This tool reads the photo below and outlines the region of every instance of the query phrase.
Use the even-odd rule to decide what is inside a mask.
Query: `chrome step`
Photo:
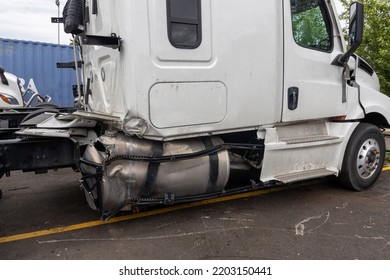
[[[288,144],[298,144],[303,143],[318,142],[325,141],[336,140],[340,138],[338,137],[326,135],[314,135],[316,136],[311,136],[295,138],[287,138],[278,140],[281,142],[284,142]]]
[[[324,168],[323,169],[319,169],[300,172],[283,175],[276,176],[275,179],[281,182],[286,184],[300,181],[318,178],[321,178],[338,174],[338,172],[329,170]]]

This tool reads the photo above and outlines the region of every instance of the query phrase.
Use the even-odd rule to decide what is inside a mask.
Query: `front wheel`
[[[383,133],[379,129],[379,128],[371,124],[361,123],[357,127],[353,133],[347,146],[344,157],[340,178],[343,185],[355,191],[363,191],[368,189],[373,186],[373,185],[379,177],[383,167],[386,147]]]

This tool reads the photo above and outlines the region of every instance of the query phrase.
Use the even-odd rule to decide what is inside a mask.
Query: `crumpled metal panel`
[[[227,184],[230,174],[230,163],[228,151],[222,150],[213,155],[196,156],[185,160],[174,160],[167,162],[162,162],[153,168],[148,161],[138,161],[122,159],[116,160],[105,166],[101,182],[102,190],[102,198],[104,210],[108,210],[127,200],[136,200],[142,198],[163,198],[165,194],[172,193],[176,197],[198,195],[222,191]],[[101,136],[98,141],[104,146],[105,150],[97,149],[95,145],[89,145],[84,155],[84,159],[99,164],[106,162],[109,157],[114,158],[118,156],[156,157],[157,146],[161,145],[161,156],[170,156],[174,158],[180,155],[190,154],[205,150],[207,144],[201,139],[181,140],[161,143],[120,134],[109,136]],[[210,147],[217,146],[224,142],[218,137],[208,138]],[[150,180],[154,181],[148,195],[143,194]],[[86,193],[90,208],[96,209],[89,194]],[[83,165],[83,169],[94,174],[94,168]],[[122,208],[122,210],[130,210],[131,206]],[[96,197],[96,190],[92,193]],[[154,172],[149,171],[154,168]]]

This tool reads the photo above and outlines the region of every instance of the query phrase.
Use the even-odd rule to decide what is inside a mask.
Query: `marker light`
[[[19,103],[17,99],[9,95],[4,93],[0,93],[0,98],[6,103],[10,105],[19,105]]]

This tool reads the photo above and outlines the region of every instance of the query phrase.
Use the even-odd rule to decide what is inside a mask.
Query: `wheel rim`
[[[375,173],[378,168],[380,161],[380,147],[378,143],[375,139],[371,138],[363,143],[359,151],[357,159],[357,167],[358,173],[361,178],[367,179],[371,177]]]

